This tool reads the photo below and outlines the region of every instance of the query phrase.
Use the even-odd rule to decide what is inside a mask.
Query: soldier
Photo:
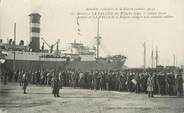
[[[79,75],[79,80],[80,88],[83,88],[84,82],[84,76],[85,76],[83,72],[80,72]]]
[[[133,84],[131,80],[133,79],[133,75],[130,71],[130,73],[128,73],[127,78],[126,85],[127,83],[127,89],[129,92],[133,92]]]
[[[119,85],[118,83],[119,87],[118,85],[118,91],[122,91],[123,87],[122,89],[123,85],[123,75],[121,73],[118,77],[118,79]]]
[[[115,72],[114,80],[114,84],[115,84],[114,90],[118,90],[119,88],[120,81],[119,80],[120,75],[119,72]]]
[[[71,87],[75,87],[75,75],[73,71],[70,72],[71,80]]]
[[[104,88],[104,81],[105,83],[104,78],[104,73],[103,72],[99,72],[99,86],[100,90],[103,90]]]
[[[23,71],[19,71],[18,80],[20,86],[22,86],[22,77]]]
[[[142,78],[141,82],[142,80],[142,91],[145,92],[146,92],[147,88],[146,90],[147,86],[147,81],[148,75],[147,77],[147,72],[145,72],[144,74],[143,72]]]
[[[19,71],[17,70],[14,74],[15,76],[14,77],[16,83],[18,80],[18,75]]]
[[[97,71],[95,72],[93,72],[93,80],[94,90],[97,90]]]
[[[164,72],[165,84],[165,93],[166,95],[169,94],[169,82],[168,79],[169,81],[169,77],[168,73]]]
[[[75,79],[74,77],[75,83],[75,87],[74,85],[75,88],[79,86],[78,84],[79,78],[79,72],[77,70],[75,73],[75,77],[74,75]]]
[[[106,72],[105,75],[105,85],[106,85],[105,89],[108,90],[109,90],[109,79],[110,75],[109,72]]]
[[[40,79],[39,84],[42,85],[44,84],[44,72],[42,70],[40,73]]]
[[[176,84],[177,96],[179,97],[183,96],[183,81],[182,74],[178,74],[176,78]]]
[[[175,78],[173,73],[168,73],[168,78],[167,76],[168,81],[167,79],[168,83],[168,94],[171,96],[175,95],[174,94],[174,88],[175,82]]]
[[[47,82],[49,86],[50,84],[51,86],[52,77],[53,79],[52,72],[51,72],[47,74],[49,75],[47,76],[48,78]]]
[[[24,94],[28,93],[26,91],[28,84],[28,74],[25,72],[22,77],[22,80],[24,93]]]
[[[150,74],[147,80],[147,85],[148,97],[153,97],[153,91],[154,81],[152,76]]]
[[[122,91],[126,91],[126,75],[127,74],[123,73],[122,73],[121,77],[122,75],[121,79],[122,87]]]
[[[134,77],[135,81],[136,81],[135,88],[135,93],[139,93],[140,89],[140,78],[139,73],[136,73]]]
[[[111,90],[113,90],[114,91],[116,87],[116,79],[117,81],[116,76],[116,74],[113,70],[111,74],[111,80],[110,78],[111,82]]]
[[[5,72],[4,75],[3,80],[4,78],[4,84],[5,86],[8,82],[8,72]]]
[[[36,84],[39,85],[41,80],[41,71],[39,70],[36,74]]]
[[[158,94],[159,90],[157,82],[157,76],[156,72],[152,72],[154,83],[154,87],[153,88],[154,92],[152,93],[157,94]]]
[[[93,77],[92,79],[92,74],[93,73],[89,72],[87,80],[89,84],[89,88],[92,89],[92,81]]]
[[[109,85],[107,86],[109,86],[109,90],[113,90],[113,72],[111,70],[108,75],[109,75],[109,79],[108,77],[109,81]]]
[[[54,95],[54,97],[60,97],[59,92],[59,91],[62,87],[61,81],[60,81],[58,76],[54,74],[55,75],[52,80],[52,85],[51,85],[53,89],[52,92]]]
[[[157,79],[158,83],[157,81],[158,84],[159,94],[164,95],[165,93],[165,89],[166,89],[165,85],[166,85],[165,77],[164,73],[160,72],[158,75]]]

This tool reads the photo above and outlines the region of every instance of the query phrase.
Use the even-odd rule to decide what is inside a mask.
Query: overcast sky
[[[184,64],[184,44],[183,46],[184,38],[184,1],[182,0],[1,0],[0,8],[0,29],[1,37],[5,41],[8,37],[13,39],[13,25],[16,21],[17,25],[17,42],[22,39],[29,43],[29,19],[28,15],[33,12],[41,13],[41,37],[44,37],[50,44],[55,43],[57,39],[61,39],[60,48],[66,48],[67,43],[71,42],[75,39],[89,45],[95,44],[94,38],[96,34],[96,19],[83,19],[79,20],[82,37],[77,35],[76,16],[72,16],[71,13],[74,13],[82,11],[86,8],[104,8],[129,7],[140,7],[149,8],[147,7],[155,8],[161,11],[165,11],[174,16],[174,18],[168,19],[148,19],[144,20],[132,19],[106,19],[100,20],[100,34],[102,38],[103,47],[101,49],[101,54],[102,56],[110,54],[123,54],[128,57],[126,64],[130,67],[139,67],[143,65],[143,47],[142,45],[145,40],[147,47],[147,66],[151,66],[151,55],[152,41],[154,45],[154,50],[157,44],[159,51],[159,63],[163,65],[173,65],[173,55],[176,55],[178,65]]]

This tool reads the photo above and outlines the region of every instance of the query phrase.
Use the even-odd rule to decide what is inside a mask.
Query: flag
[[[130,80],[134,83],[135,86],[137,83],[138,82],[134,79]]]
[[[79,24],[80,26],[79,21],[79,15],[77,18],[77,34],[81,36],[81,32],[80,34],[81,30],[80,28]]]
[[[77,34],[81,36],[82,36],[81,33],[78,32]]]
[[[77,29],[79,33],[80,31],[79,27],[78,29]]]
[[[0,63],[3,64],[5,61],[5,59],[0,59]]]
[[[77,17],[77,24],[79,27],[80,23],[79,25],[79,19],[78,21],[79,17]]]
[[[6,56],[8,55],[8,52],[2,51],[1,53]]]

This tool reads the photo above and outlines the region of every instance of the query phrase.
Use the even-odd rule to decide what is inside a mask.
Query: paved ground
[[[146,94],[138,94],[125,92],[105,91],[96,91],[83,89],[79,89],[65,88],[61,90],[61,98],[54,98],[51,94],[51,87],[45,87],[30,85],[28,89],[28,94],[24,94],[21,88],[18,84],[14,83],[10,83],[7,85],[0,85],[0,113],[57,113],[184,113],[184,98],[180,98],[165,96],[155,96],[155,98],[148,98]]]

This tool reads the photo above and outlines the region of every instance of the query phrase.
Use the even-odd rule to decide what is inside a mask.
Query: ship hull
[[[46,71],[57,70],[72,69],[77,71],[81,71],[86,72],[84,71],[99,70],[120,70],[126,68],[126,66],[124,66],[125,60],[126,59],[118,60],[112,60],[104,59],[102,58],[97,60],[94,55],[83,55],[79,56],[82,58],[79,60],[74,59],[71,57],[54,57],[52,56],[53,54],[38,52],[31,52],[13,51],[5,51],[7,52],[7,56],[5,56],[5,62],[3,65],[4,69],[6,70],[10,70],[14,71],[21,70],[35,71],[44,70]]]
[[[9,70],[15,71],[20,70],[34,71],[43,70],[47,71],[56,70],[73,69],[73,70],[80,71],[84,72],[94,70],[121,70],[127,67],[124,66],[124,63],[126,62],[111,62],[113,63],[102,61],[68,61],[40,61],[22,60],[6,60],[4,64],[3,65],[4,69]]]

